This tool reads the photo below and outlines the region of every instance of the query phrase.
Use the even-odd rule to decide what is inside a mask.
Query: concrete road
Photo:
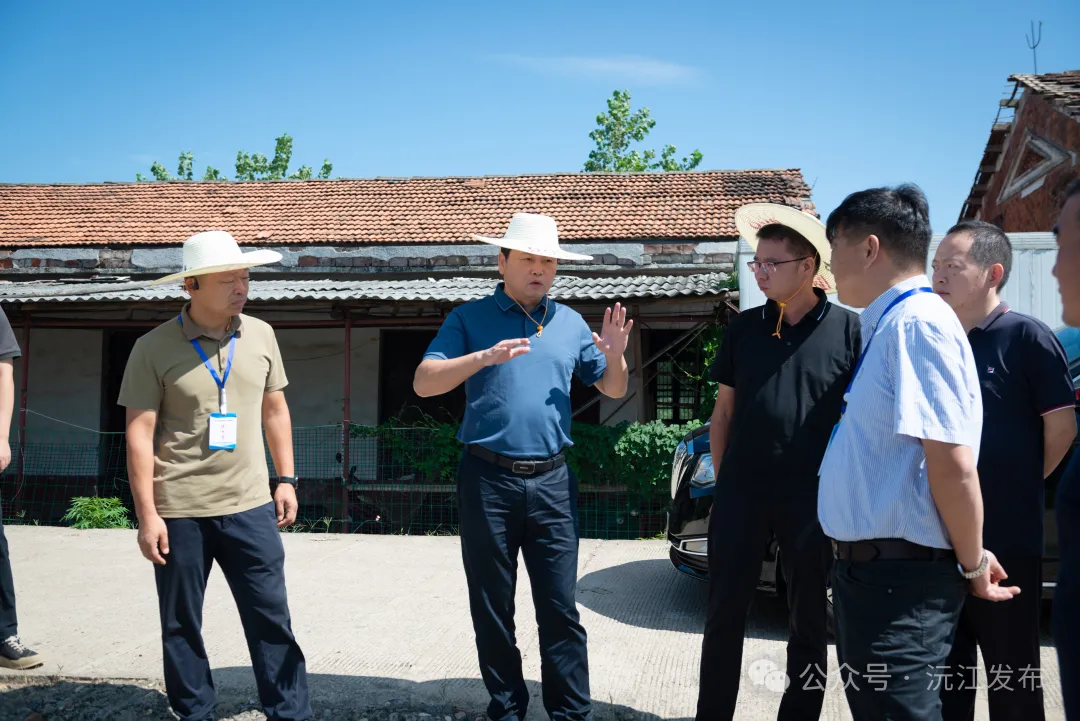
[[[306,655],[316,704],[351,700],[359,708],[397,700],[410,703],[449,703],[477,713],[488,703],[478,672],[458,540],[453,537],[360,536],[285,534],[288,589],[296,633]],[[152,568],[138,553],[134,531],[79,531],[53,528],[6,527],[13,559],[22,639],[49,656],[49,664],[33,673],[114,679],[162,677],[159,626]],[[689,719],[694,713],[706,586],[672,570],[663,541],[585,541],[581,544],[579,602],[589,639],[592,690],[598,719]],[[210,577],[203,631],[218,688],[255,694],[246,645],[227,585],[217,568]],[[782,602],[761,597],[750,616],[744,650],[744,669],[763,659],[783,668],[786,622]],[[533,696],[528,719],[545,719],[540,696],[540,665],[533,608],[523,563],[518,594],[518,638]],[[757,721],[775,716],[780,696],[744,673],[737,718]],[[1056,657],[1048,639],[1042,648],[1048,718],[1063,721]],[[829,689],[822,718],[850,719],[836,675],[835,653],[831,653]],[[989,718],[981,698],[977,718]]]

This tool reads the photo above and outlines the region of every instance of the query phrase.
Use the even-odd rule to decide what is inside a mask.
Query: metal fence
[[[417,535],[457,535],[458,525],[456,501],[456,468],[460,447],[444,430],[421,428],[393,428],[332,425],[294,428],[294,450],[297,475],[300,479],[298,520],[290,532],[355,533]],[[124,434],[28,429],[22,442],[12,445],[12,461],[0,478],[0,513],[5,524],[112,526],[125,508],[128,521],[135,522],[127,471]],[[579,485],[579,518],[583,537],[613,539],[652,538],[663,532],[668,499],[654,492],[630,491],[618,482],[618,472],[611,472],[595,483]],[[103,507],[110,507],[113,513],[93,515]],[[273,476],[273,464],[267,452],[267,462]]]

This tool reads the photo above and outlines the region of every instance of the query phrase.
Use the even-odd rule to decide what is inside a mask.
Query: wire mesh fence
[[[456,488],[460,444],[444,429],[329,425],[294,428],[296,475],[300,478],[298,520],[289,532],[430,535],[457,535],[458,527]],[[88,527],[117,527],[135,521],[126,465],[126,448],[124,434],[28,429],[20,442],[12,445],[12,461],[0,478],[0,513],[4,523]],[[579,485],[579,516],[582,536],[589,538],[616,539],[652,538],[663,532],[667,508],[666,494],[628,484],[615,467]],[[273,464],[267,452],[267,462],[273,476]]]

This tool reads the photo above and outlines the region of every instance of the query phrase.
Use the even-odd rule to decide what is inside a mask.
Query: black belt
[[[834,557],[838,560],[860,562],[869,562],[879,560],[921,560],[934,561],[942,559],[955,559],[955,552],[950,549],[941,549],[924,546],[902,539],[874,539],[870,540],[852,542],[832,541]]]
[[[566,460],[562,452],[550,458],[541,460],[526,460],[513,458],[496,453],[477,445],[468,445],[467,449],[469,453],[496,466],[509,470],[517,475],[532,475],[548,472],[565,464]]]

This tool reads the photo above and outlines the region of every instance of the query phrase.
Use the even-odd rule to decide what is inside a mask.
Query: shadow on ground
[[[582,576],[578,584],[578,603],[594,612],[625,624],[655,630],[702,634],[704,627],[708,594],[708,582],[693,578],[675,570],[666,558],[632,562],[599,570]],[[786,604],[784,600],[759,592],[754,597],[747,623],[746,637],[772,640],[786,640],[788,636]]]
[[[389,721],[393,716],[400,721],[441,721],[447,717],[456,721],[482,719],[487,696],[479,679],[450,678],[438,681],[415,682],[383,677],[363,677],[311,674],[309,678],[315,719],[338,721]],[[0,677],[0,719],[7,721],[131,721],[153,719],[173,719],[161,681],[60,679],[27,675]],[[265,717],[257,700],[254,679],[250,668],[233,667],[213,670],[213,675],[219,698],[215,717],[220,721],[262,721]],[[598,721],[690,721],[686,719],[670,720],[624,706],[594,701],[592,718]],[[530,682],[531,699],[528,721],[545,719],[539,682]]]

